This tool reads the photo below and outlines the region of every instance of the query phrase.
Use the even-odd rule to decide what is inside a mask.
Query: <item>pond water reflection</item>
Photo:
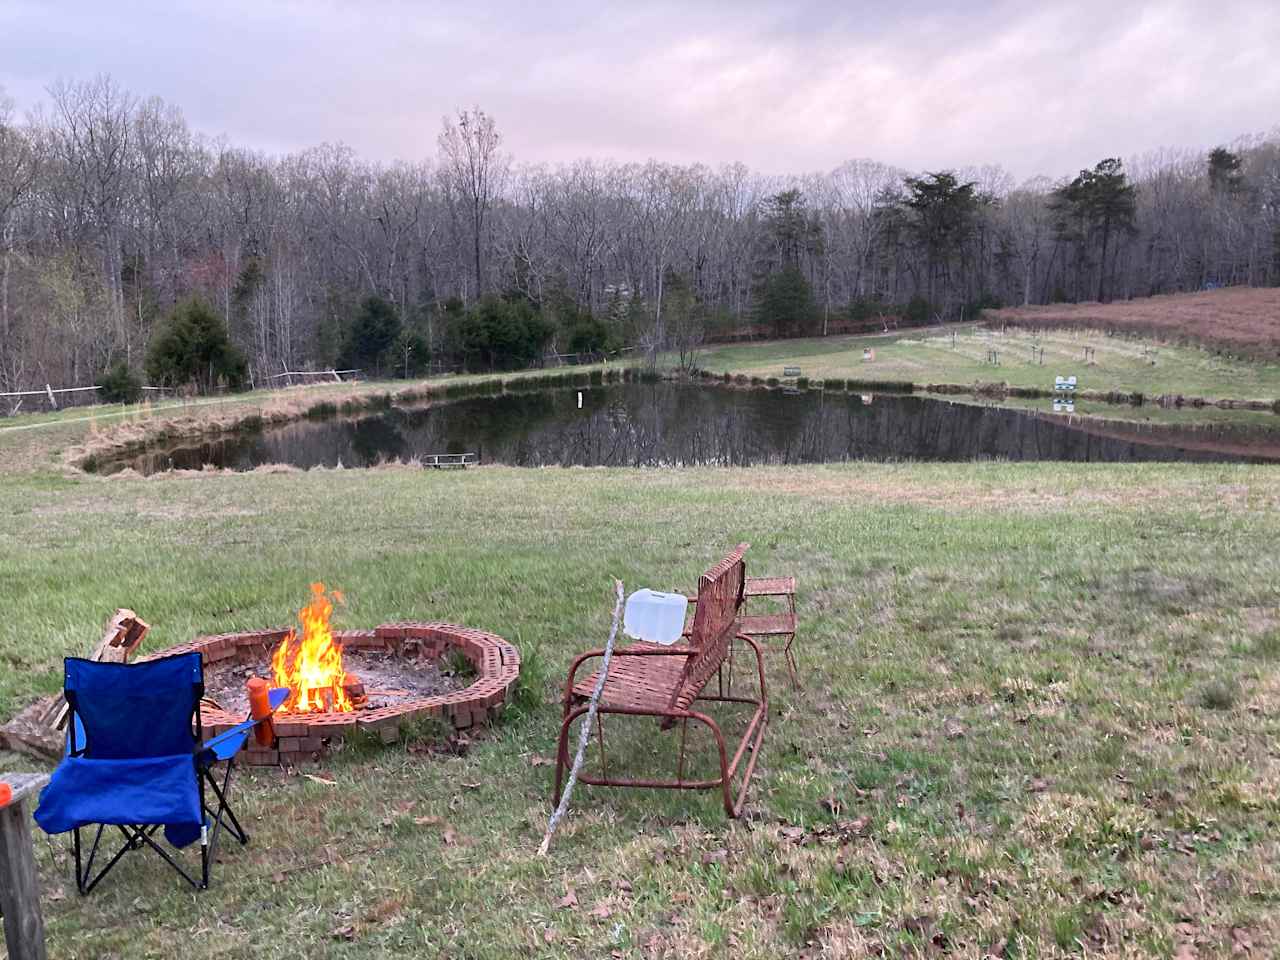
[[[104,471],[129,466],[144,473],[173,468],[200,469],[204,464],[244,471],[265,463],[285,463],[304,468],[342,464],[351,468],[441,453],[476,452],[482,461],[524,466],[561,465],[649,466],[703,464],[731,465],[812,463],[861,459],[955,461],[989,459],[1106,462],[1139,461],[1280,462],[1280,434],[1267,426],[1241,426],[1229,423],[1140,424],[914,396],[751,390],[668,383],[629,383],[583,389],[581,409],[574,389],[478,397],[417,408],[398,408],[370,416],[305,421],[186,446],[156,450],[104,467]]]

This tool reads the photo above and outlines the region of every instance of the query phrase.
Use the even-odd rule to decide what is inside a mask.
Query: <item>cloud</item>
[[[497,118],[511,152],[530,161],[562,161],[584,156],[717,163],[740,160],[767,173],[830,169],[849,156],[869,156],[916,170],[1000,162],[1019,176],[1068,174],[1107,155],[1132,155],[1163,144],[1203,147],[1275,125],[1280,97],[1280,21],[1271,2],[1232,0],[1145,3],[1057,0],[1039,3],[763,3],[558,4],[365,2],[361,3],[134,3],[127,10],[90,3],[49,4],[11,0],[0,11],[0,82],[22,106],[33,106],[51,81],[108,72],[133,91],[178,103],[195,129],[271,151],[297,150],[324,141],[344,141],[366,156],[385,160],[431,156],[442,115],[477,102]]]

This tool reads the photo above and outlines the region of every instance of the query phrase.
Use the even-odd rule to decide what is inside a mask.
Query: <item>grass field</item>
[[[358,628],[395,618],[446,618],[492,630],[517,643],[527,660],[525,705],[459,757],[352,743],[318,776],[252,773],[237,786],[254,844],[225,850],[211,891],[194,896],[158,865],[138,857],[87,899],[77,897],[63,845],[37,838],[51,957],[433,956],[552,957],[1168,956],[1190,942],[1200,957],[1229,956],[1239,943],[1266,957],[1280,944],[1280,582],[1280,474],[1264,468],[981,464],[656,471],[482,468],[455,474],[400,469],[105,480],[16,467],[0,477],[0,717],[59,684],[60,657],[86,651],[114,606],[130,605],[152,623],[151,650],[196,634],[284,623],[317,577],[347,594],[339,625]],[[778,658],[770,659],[772,714],[747,819],[727,823],[714,795],[582,790],[547,860],[535,856],[548,810],[558,680],[574,653],[602,642],[610,614],[609,577],[659,588],[691,586],[698,572],[738,539],[751,541],[750,571],[798,575],[804,689],[790,690]],[[631,759],[647,762],[664,739],[650,724],[636,725]],[[613,726],[611,762],[620,762],[627,731]],[[51,453],[28,448],[32,464],[51,463]]]
[[[919,384],[970,384],[979,381],[1052,389],[1055,376],[1077,375],[1081,390],[1140,392],[1149,397],[1167,393],[1233,399],[1280,398],[1280,363],[1232,360],[1193,346],[1178,346],[1087,331],[1057,330],[1034,337],[1029,332],[1010,328],[1005,334],[969,325],[961,327],[924,329],[873,337],[834,337],[709,347],[698,355],[698,366],[716,373],[729,372],[764,377],[781,377],[785,367],[800,367],[802,375],[814,380],[827,378],[910,381]],[[1093,363],[1083,362],[1085,346],[1094,347]],[[989,349],[999,354],[999,366],[986,362]],[[872,363],[862,360],[866,348],[876,351]],[[1032,350],[1032,346],[1043,347],[1044,364]]]

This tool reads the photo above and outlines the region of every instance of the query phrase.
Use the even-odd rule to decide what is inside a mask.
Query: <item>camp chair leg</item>
[[[191,877],[178,861],[172,857],[152,838],[139,830],[139,834],[144,843],[152,849],[195,889],[202,890],[207,888],[208,860],[208,846],[202,842],[202,882]]]
[[[225,827],[241,845],[247,845],[249,841],[248,835],[236,816],[228,798],[230,781],[234,764],[234,758],[228,762],[221,788],[209,769],[204,770],[204,775],[218,800],[218,808],[216,813],[206,805],[206,812],[215,820],[214,833],[211,846],[215,844],[219,828]],[[222,818],[225,813],[228,822],[223,823]]]
[[[76,877],[78,891],[83,895],[89,894],[128,852],[148,846],[154,850],[189,883],[197,889],[203,889],[200,883],[191,877],[150,835],[157,828],[144,825],[122,826],[118,827],[126,839],[108,862],[95,876],[91,873],[105,825],[99,824],[87,861],[81,862],[82,847],[78,827],[74,832],[73,846],[76,858]]]
[[[201,849],[201,882],[198,889],[203,890],[208,889],[210,866],[213,854],[213,843],[216,839],[216,835],[211,841],[207,828],[202,827],[202,834],[200,843]]]

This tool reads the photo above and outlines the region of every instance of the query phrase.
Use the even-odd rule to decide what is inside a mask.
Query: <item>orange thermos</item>
[[[273,745],[275,737],[272,720],[272,711],[268,700],[269,687],[267,681],[258,677],[252,677],[247,682],[251,718],[258,722],[254,729],[256,741],[260,746],[269,747]]]

